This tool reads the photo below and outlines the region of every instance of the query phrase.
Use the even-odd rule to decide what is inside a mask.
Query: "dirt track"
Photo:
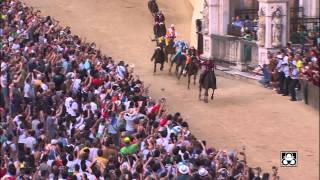
[[[146,83],[150,83],[153,97],[166,97],[172,111],[179,111],[187,118],[193,132],[201,139],[206,139],[209,145],[219,148],[238,148],[246,146],[249,164],[254,167],[259,166],[270,172],[273,165],[280,166],[280,151],[287,150],[296,150],[299,154],[299,168],[279,168],[280,176],[287,180],[319,180],[319,119],[318,112],[298,102],[290,102],[287,97],[282,97],[271,91],[258,86],[218,76],[218,89],[214,100],[208,104],[198,101],[198,87],[193,87],[188,91],[186,87],[186,78],[179,81],[172,75],[168,74],[168,65],[165,66],[165,71],[152,75],[152,64],[150,60],[154,47],[149,38],[152,34],[153,19],[147,9],[146,0],[28,0],[24,0],[30,5],[42,11],[44,15],[50,15],[59,20],[63,24],[71,26],[74,33],[97,43],[105,53],[115,58],[124,60],[135,64],[137,73]],[[161,8],[166,16],[167,25],[175,24],[181,39],[189,39],[191,16],[191,7],[183,0],[158,0]]]

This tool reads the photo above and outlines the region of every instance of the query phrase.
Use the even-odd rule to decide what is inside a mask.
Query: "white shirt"
[[[134,125],[134,121],[137,117],[136,113],[135,115],[130,115],[127,113],[125,113],[124,118],[126,121],[126,131],[133,131],[135,130]]]
[[[78,112],[75,110],[78,110],[78,104],[77,102],[72,99],[74,98],[69,97],[67,99],[66,97],[65,104],[66,110],[68,114],[74,117],[76,116],[76,112]]]
[[[34,150],[34,145],[37,143],[35,138],[30,136],[26,138],[24,138],[22,143],[24,143],[26,147],[31,148],[29,149]]]
[[[81,84],[81,79],[74,79],[73,82],[72,86],[72,90],[74,93],[78,92],[79,88],[80,90]]]
[[[2,88],[3,86],[3,88],[8,86],[7,76],[8,75],[4,74],[2,76],[1,74],[0,82]]]
[[[75,165],[77,164],[75,160],[71,161],[68,161],[66,166],[73,170],[74,170]]]
[[[17,50],[15,49],[20,49],[20,45],[19,44],[15,44],[15,42],[12,46],[12,49]]]
[[[163,146],[161,147],[166,147],[168,144],[168,139],[164,138],[159,138],[156,140],[156,144],[159,145]]]
[[[121,66],[117,66],[116,71],[119,78],[124,79],[125,73],[126,69],[125,71],[125,67]]]
[[[89,159],[93,161],[97,156],[98,150],[98,148],[94,148],[96,147],[88,149],[90,150],[89,157]]]
[[[24,97],[28,98],[29,96],[30,98],[30,92],[28,91],[31,91],[31,85],[30,84],[26,82],[24,85]]]

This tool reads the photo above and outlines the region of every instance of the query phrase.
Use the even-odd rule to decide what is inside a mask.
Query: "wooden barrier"
[[[320,89],[320,88],[312,84],[312,83],[305,80],[300,80],[301,88],[301,96],[304,103],[314,108],[319,111],[320,95],[319,93]]]

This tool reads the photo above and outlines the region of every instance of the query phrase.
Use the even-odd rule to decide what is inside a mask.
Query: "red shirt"
[[[156,113],[154,114],[158,113],[159,109],[160,111],[160,105],[158,104],[156,105],[154,105],[151,110],[151,113]]]
[[[92,84],[95,86],[101,86],[103,84],[103,80],[99,78],[96,78],[92,79]]]

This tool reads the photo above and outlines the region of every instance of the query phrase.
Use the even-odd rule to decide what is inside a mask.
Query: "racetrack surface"
[[[198,100],[198,86],[194,86],[188,91],[185,77],[178,81],[174,75],[168,75],[168,67],[167,63],[163,72],[159,71],[153,76],[153,65],[150,60],[155,44],[149,41],[152,34],[153,19],[147,8],[146,0],[32,0],[25,0],[27,4],[41,10],[43,15],[50,15],[56,19],[60,20],[61,24],[70,26],[73,32],[90,41],[96,42],[104,53],[117,59],[135,64],[135,71],[147,84],[151,84],[151,95],[155,98],[166,97],[172,112],[179,111],[187,119],[192,131],[198,138],[207,140],[207,144],[211,145],[217,148],[235,148],[240,150],[245,145],[250,167],[260,166],[265,171],[271,172],[272,165],[280,166],[280,151],[289,150],[298,151],[298,168],[279,168],[280,179],[291,180],[319,180],[319,117],[318,112],[300,102],[290,102],[287,97],[282,97],[271,91],[262,87],[237,80],[217,76],[218,86],[214,100],[206,104]],[[185,0],[159,0],[159,5],[165,14],[167,26],[175,24],[180,39],[189,39],[190,33],[192,8]]]

